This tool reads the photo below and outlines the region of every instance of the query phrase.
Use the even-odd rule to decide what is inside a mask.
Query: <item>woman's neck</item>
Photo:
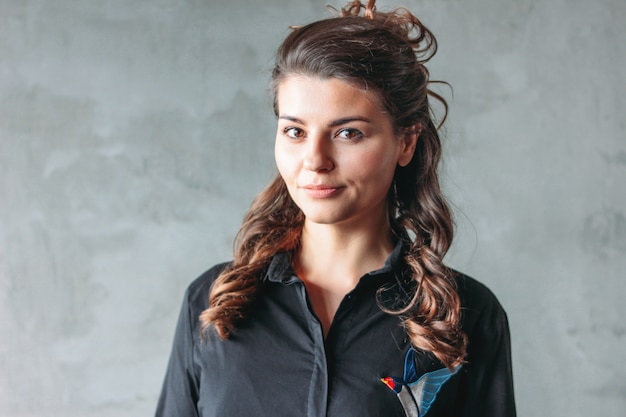
[[[359,278],[368,272],[382,267],[385,261],[394,248],[394,241],[389,223],[385,220],[373,228],[371,224],[364,227],[353,228],[304,222],[300,245],[300,250],[297,257],[297,270],[310,280],[318,281],[326,278],[336,282],[337,280],[344,281],[344,285],[353,288]]]

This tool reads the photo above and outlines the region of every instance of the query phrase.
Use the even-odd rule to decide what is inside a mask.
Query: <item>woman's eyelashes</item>
[[[362,138],[365,135],[360,130],[353,128],[343,128],[337,132],[335,136],[349,141],[356,141]]]
[[[356,141],[364,137],[363,131],[353,128],[342,128],[335,133],[332,137],[350,141]],[[293,127],[285,127],[283,130],[284,135],[292,139],[302,139],[307,136],[306,132],[302,129],[297,127]]]
[[[303,130],[299,128],[295,127],[287,127],[283,129],[283,133],[288,137],[292,139],[300,139],[304,137],[305,135]]]

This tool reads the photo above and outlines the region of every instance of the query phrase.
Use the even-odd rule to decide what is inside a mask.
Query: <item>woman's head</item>
[[[378,97],[381,110],[389,115],[396,133],[413,133],[419,136],[414,157],[408,165],[397,168],[390,194],[390,215],[393,221],[399,215],[398,223],[412,230],[427,242],[431,242],[430,224],[431,220],[416,214],[425,209],[448,210],[439,195],[437,168],[441,152],[441,146],[429,104],[429,95],[441,100],[429,90],[429,74],[424,64],[435,54],[437,45],[433,34],[414,16],[403,8],[390,13],[374,12],[366,8],[357,1],[342,9],[342,16],[319,21],[294,29],[279,47],[272,76],[275,114],[279,115],[280,107],[278,94],[282,81],[291,76],[301,76],[323,79],[338,79],[373,93]],[[448,244],[438,245],[444,254],[452,237],[452,227],[450,222],[444,228],[436,227],[435,235],[443,234]],[[436,196],[436,205],[425,201],[433,199],[433,192]]]

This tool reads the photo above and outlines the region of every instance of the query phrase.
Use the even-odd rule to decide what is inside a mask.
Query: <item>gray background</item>
[[[0,0],[0,416],[140,416],[153,414],[184,287],[213,263],[230,258],[232,240],[250,200],[275,173],[272,154],[274,123],[266,90],[274,49],[288,32],[287,26],[328,16],[323,0],[224,1],[124,0]],[[626,406],[626,324],[626,282],[622,275],[626,265],[626,127],[625,122],[626,4],[624,0],[408,0],[404,2],[437,34],[441,49],[430,65],[433,78],[450,81],[455,90],[440,89],[450,99],[451,111],[445,134],[446,157],[442,172],[447,194],[455,207],[459,231],[448,263],[482,280],[494,290],[508,311],[512,332],[516,394],[520,416],[621,416]]]

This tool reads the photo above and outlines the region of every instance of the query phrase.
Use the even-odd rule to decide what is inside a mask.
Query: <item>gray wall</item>
[[[0,0],[0,416],[139,416],[152,414],[163,375],[184,286],[211,264],[230,257],[232,239],[249,201],[274,174],[272,155],[274,121],[265,89],[274,49],[291,26],[326,16],[325,0],[214,1],[134,0],[86,1]],[[440,50],[430,67],[434,78],[447,80],[454,86],[450,117],[446,132],[445,188],[456,209],[460,233],[448,262],[488,284],[507,308],[511,324],[519,416],[621,416],[626,406],[626,367],[622,358],[626,348],[626,281],[621,278],[626,267],[626,126],[625,122],[626,4],[623,0],[408,0],[403,2],[423,18],[440,40]]]

